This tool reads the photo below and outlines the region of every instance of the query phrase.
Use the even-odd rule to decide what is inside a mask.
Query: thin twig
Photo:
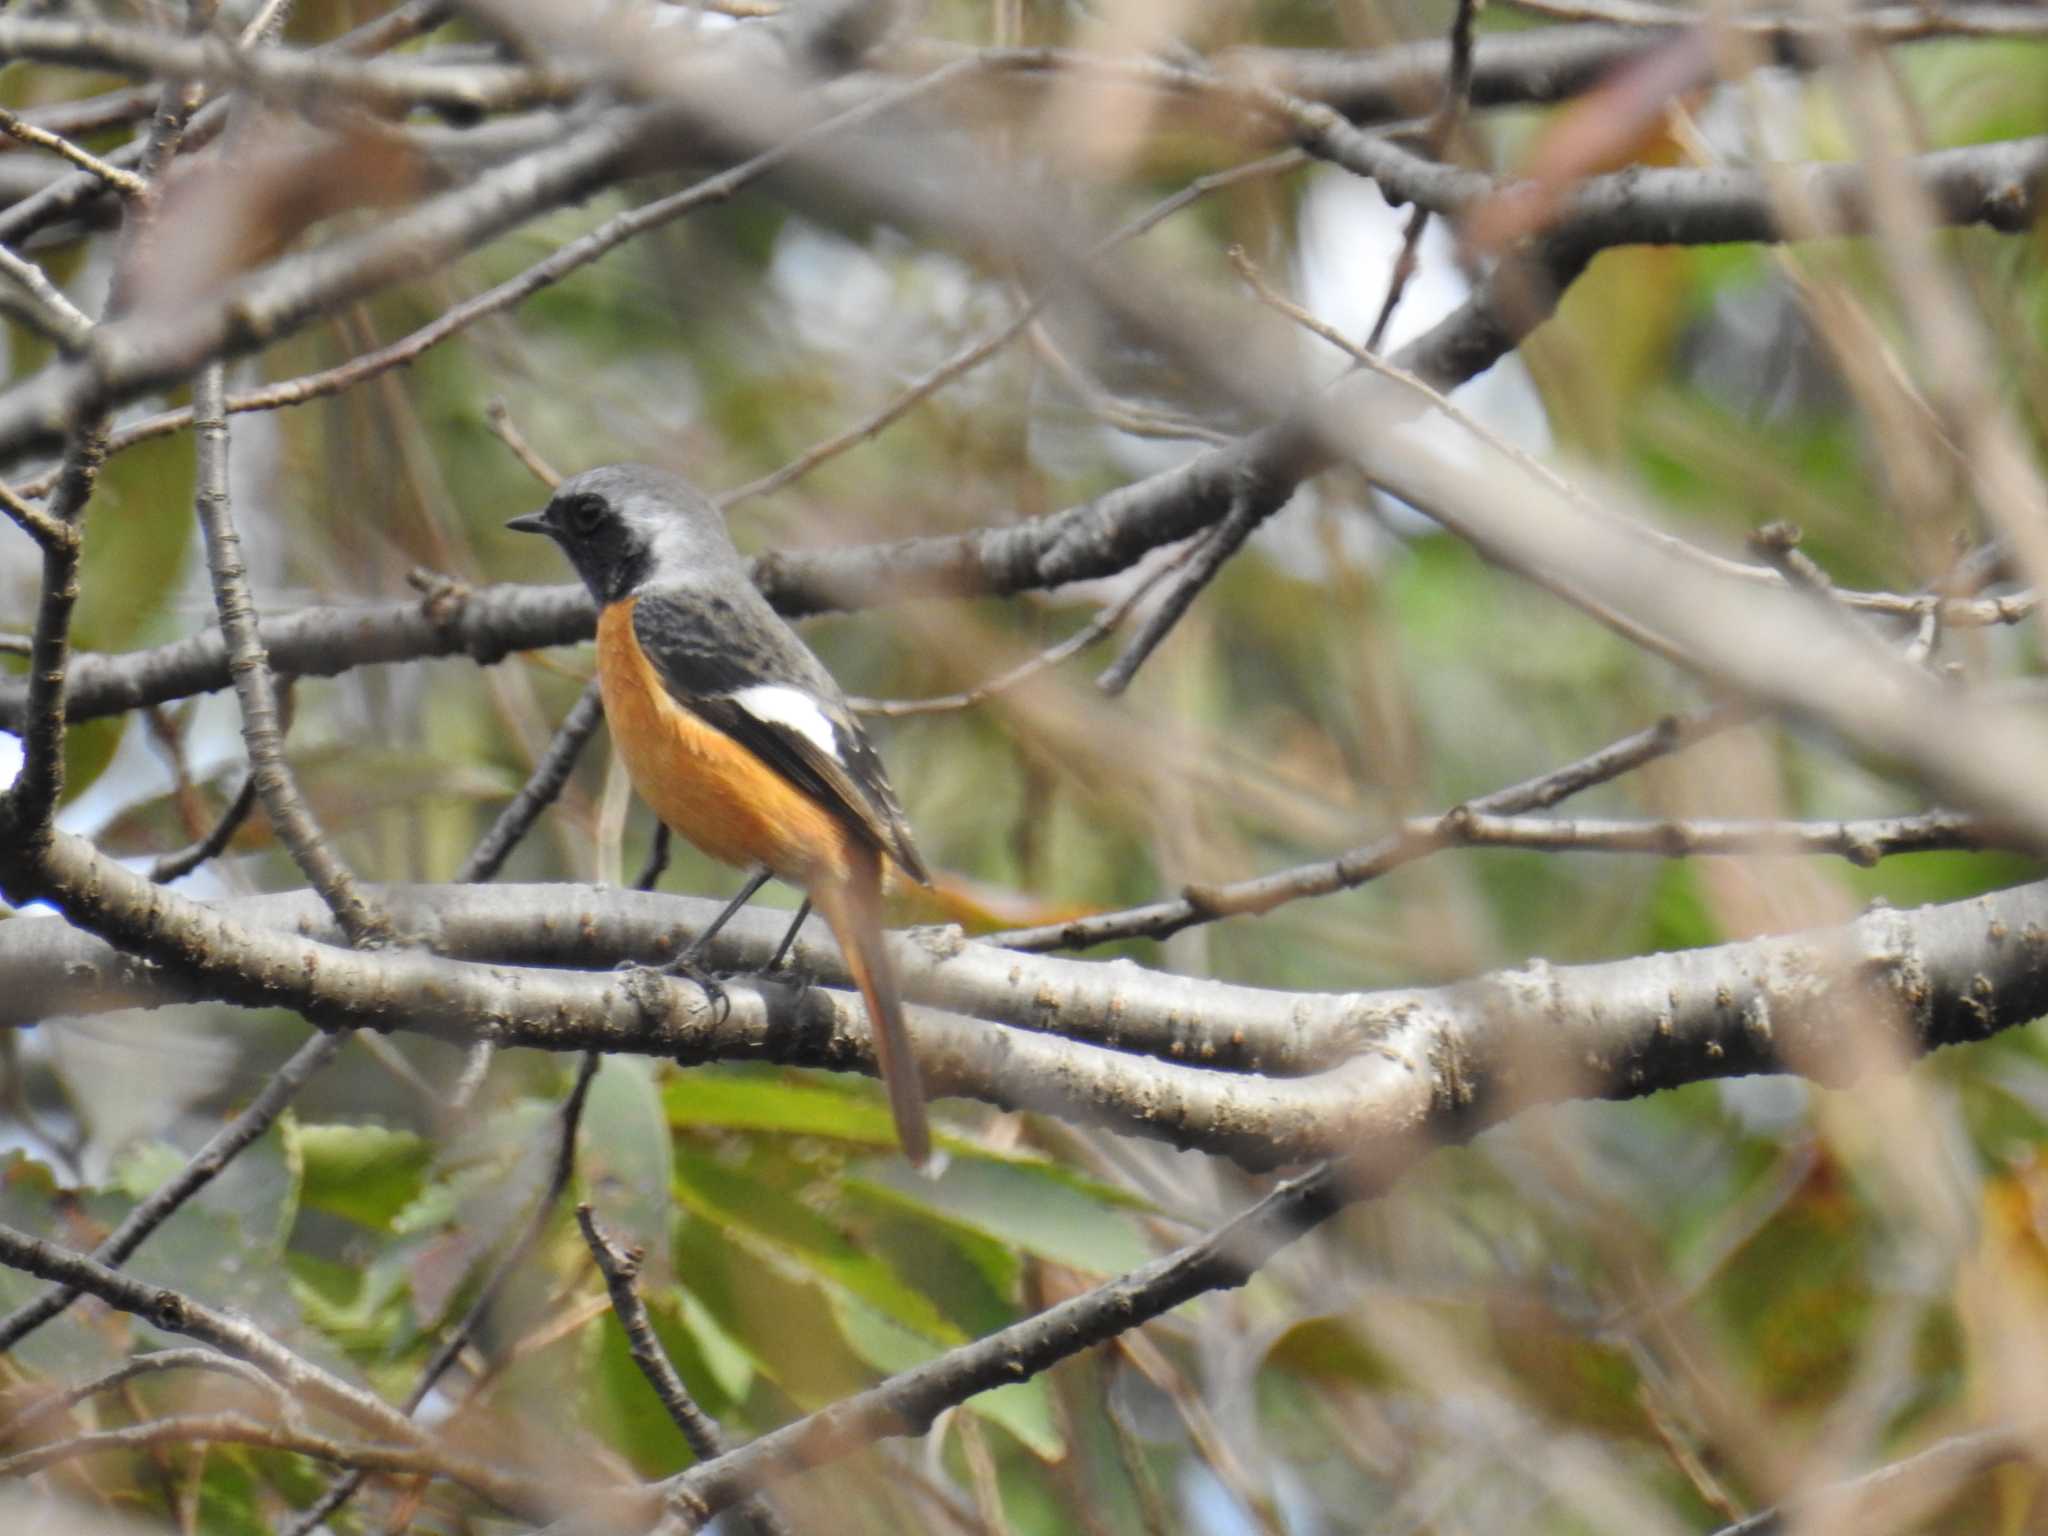
[[[392,1444],[339,1440],[307,1429],[228,1412],[175,1415],[126,1427],[79,1434],[30,1449],[0,1460],[0,1479],[22,1478],[79,1456],[189,1442],[241,1444],[292,1452],[356,1468],[358,1477],[372,1470],[450,1478],[509,1511],[543,1511],[560,1503],[559,1490],[548,1481],[494,1467],[427,1442]]]
[[[1112,698],[1124,692],[1141,666],[1192,605],[1194,601],[1260,523],[1279,509],[1291,495],[1291,486],[1276,495],[1267,487],[1240,484],[1235,491],[1228,514],[1198,542],[1192,558],[1180,571],[1165,598],[1147,618],[1123,652],[1095,679],[1097,688]]]
[[[1465,429],[1583,507],[1589,505],[1584,497],[1551,469],[1471,416],[1420,378],[1360,347],[1324,322],[1271,287],[1241,247],[1231,247],[1227,257],[1259,301],[1347,353],[1361,367],[1392,380],[1413,391]],[[1588,615],[1624,639],[1687,670],[1696,670],[1696,663],[1667,640],[1604,603],[1595,600],[1549,570],[1511,564],[1521,577]],[[1490,560],[1498,557],[1493,547],[1467,527],[1444,523]]]
[[[1132,405],[1101,387],[1056,344],[1041,321],[1034,321],[1027,332],[1032,351],[1051,366],[1093,419],[1129,436],[1164,441],[1198,441],[1214,446],[1231,441],[1231,434],[1188,419]]]
[[[198,455],[196,503],[219,620],[241,709],[242,731],[252,778],[272,828],[310,882],[323,895],[353,946],[380,944],[390,938],[389,924],[365,897],[348,867],[331,847],[301,795],[283,750],[279,693],[257,626],[255,608],[228,499],[228,432],[224,404],[224,366],[216,362],[200,370],[193,389]]]
[[[255,779],[252,775],[245,778],[235,796],[204,837],[182,850],[159,857],[151,867],[150,879],[165,883],[180,879],[224,852],[259,802]]]
[[[1902,1498],[1926,1487],[1951,1490],[1998,1466],[2035,1455],[2030,1441],[2040,1426],[2016,1425],[1953,1436],[1907,1458],[1759,1512],[1717,1531],[1713,1536],[1775,1536],[1792,1529],[1854,1529],[1859,1511],[1869,1509],[1873,1500],[1895,1507]]]
[[[97,1297],[118,1311],[143,1318],[160,1329],[179,1333],[249,1363],[301,1398],[405,1444],[419,1444],[425,1438],[419,1428],[374,1394],[350,1384],[287,1348],[254,1323],[208,1307],[188,1295],[158,1283],[133,1279],[89,1257],[37,1239],[10,1226],[0,1224],[0,1263]]]
[[[34,316],[40,328],[65,351],[76,353],[87,344],[94,324],[48,277],[39,267],[0,244],[0,273],[19,287],[28,301],[28,312]]]
[[[1470,101],[1475,20],[1484,0],[1459,0],[1448,33],[1448,56],[1444,96],[1423,133],[1424,152],[1432,157],[1442,157],[1456,135]],[[1380,310],[1364,344],[1364,351],[1380,354],[1388,327],[1416,268],[1420,242],[1432,213],[1419,202],[1411,213]]]
[[[634,883],[634,889],[642,891],[651,891],[670,864],[672,837],[667,824],[657,819],[647,858]]]
[[[71,623],[77,598],[82,519],[105,454],[105,419],[94,419],[70,438],[45,514],[40,596],[32,641],[22,746],[23,764],[5,798],[0,835],[33,840],[46,834],[64,786],[64,748],[68,722],[65,696],[71,651]]]
[[[511,853],[561,793],[581,753],[603,718],[602,695],[594,679],[559,725],[549,745],[527,779],[471,853],[456,877],[459,882],[486,882],[494,879]],[[460,1113],[482,1085],[496,1052],[492,1041],[483,1038],[471,1047],[463,1068],[449,1094],[447,1109]]]
[[[1243,1213],[1192,1244],[1027,1319],[960,1347],[667,1480],[663,1486],[671,1509],[692,1531],[717,1512],[783,1476],[837,1459],[882,1438],[922,1433],[939,1413],[993,1387],[1036,1376],[1061,1361],[1110,1339],[1206,1292],[1241,1285],[1277,1253],[1349,1201],[1371,1194],[1371,1183],[1354,1170],[1324,1164],[1279,1186]]]
[[[562,477],[530,444],[511,419],[508,406],[501,397],[494,397],[485,405],[484,418],[487,426],[540,482],[551,490],[559,483]]]
[[[1062,640],[967,690],[923,699],[872,699],[853,697],[847,701],[856,712],[890,718],[952,712],[973,708],[1056,666],[1114,633],[1151,591],[1172,572],[1182,567],[1201,543],[1191,541],[1139,581],[1118,601],[1103,608],[1087,623]]]
[[[877,435],[928,396],[961,377],[1005,347],[1033,323],[1053,296],[1052,287],[1031,296],[1005,323],[912,381],[881,407],[854,424],[810,447],[775,471],[720,494],[715,500],[722,509],[777,490],[804,476],[832,458]],[[1094,260],[1114,247],[1142,235],[1174,213],[1214,191],[1249,180],[1279,174],[1302,164],[1306,156],[1292,150],[1199,178],[1122,225],[1091,247],[1083,259]]]
[[[278,1383],[248,1363],[207,1348],[171,1348],[129,1358],[116,1367],[92,1379],[48,1394],[0,1425],[0,1444],[18,1443],[24,1433],[45,1418],[68,1409],[90,1397],[125,1384],[141,1376],[176,1370],[196,1370],[230,1375],[264,1392],[287,1417],[297,1412],[290,1394]]]
[[[0,212],[0,239],[20,243],[64,219],[87,211],[109,191],[105,180],[83,171],[65,176]],[[409,0],[395,9],[311,50],[314,57],[361,58],[384,52],[444,23],[450,8],[441,0]],[[164,98],[161,89],[146,88],[99,100],[101,105],[76,117],[58,105],[37,112],[42,124],[79,134],[103,127],[119,126],[155,112]],[[218,99],[201,109],[188,125],[185,136],[188,147],[204,141],[224,125],[230,100]],[[108,158],[121,168],[142,162],[147,139],[132,142]],[[142,106],[130,104],[139,96]]]
[[[595,681],[588,685],[563,720],[530,775],[468,857],[455,878],[462,883],[493,880],[506,859],[564,787],[582,751],[604,718],[601,694]]]
[[[132,1209],[90,1255],[92,1261],[112,1269],[121,1264],[177,1210],[206,1187],[242,1150],[264,1134],[304,1084],[334,1058],[350,1037],[347,1033],[317,1034],[303,1044],[238,1115],[213,1135],[177,1174]],[[0,1319],[0,1354],[10,1350],[37,1328],[63,1312],[81,1293],[78,1287],[57,1286]]]
[[[787,161],[814,142],[910,102],[969,71],[966,63],[937,71],[827,119],[736,166],[706,178],[677,193],[616,216],[512,278],[452,308],[403,338],[342,365],[228,398],[227,411],[232,414],[293,406],[329,396],[415,360],[428,349],[574,273],[628,240],[705,205],[725,201],[744,186]],[[114,451],[185,428],[194,420],[190,408],[159,413],[122,429],[111,441]],[[35,495],[44,487],[39,479],[24,483],[24,494]]]
[[[694,1400],[656,1336],[645,1307],[634,1286],[643,1257],[639,1249],[623,1249],[600,1227],[588,1203],[577,1206],[576,1216],[586,1242],[603,1277],[613,1310],[624,1332],[631,1357],[701,1463],[726,1454],[727,1445],[720,1427]],[[757,1494],[743,1501],[735,1512],[741,1526],[759,1536],[789,1536],[789,1528],[765,1497]]]
[[[1137,1499],[1140,1517],[1146,1536],[1172,1536],[1177,1528],[1147,1457],[1145,1447],[1130,1424],[1128,1413],[1118,1400],[1112,1384],[1106,1383],[1101,1407],[1112,1431],[1114,1445]]]
[[[1454,808],[1424,829],[1405,828],[1332,859],[1234,883],[1187,888],[1179,898],[1038,927],[989,934],[987,942],[1029,951],[1084,947],[1126,938],[1162,938],[1192,925],[1231,916],[1260,914],[1292,901],[1356,887],[1447,846],[1455,828],[1483,815],[1510,816],[1555,805],[1585,789],[1613,779],[1748,718],[1748,711],[1727,707],[1682,717],[1669,717],[1539,777],[1508,786]]]
[[[75,536],[56,518],[26,500],[11,487],[0,483],[0,511],[14,521],[40,545],[46,548],[54,544],[60,544]]]
[[[20,142],[53,152],[80,169],[100,179],[125,199],[142,195],[148,185],[143,178],[109,163],[61,135],[32,123],[13,112],[0,107],[0,130]]]
[[[517,1237],[495,1262],[467,1313],[440,1341],[402,1404],[402,1416],[414,1413],[488,1318],[511,1275],[523,1264],[539,1240],[574,1172],[577,1135],[592,1080],[603,1057],[599,1051],[588,1051],[582,1057],[574,1083],[559,1112],[557,1139],[549,1177]],[[365,1473],[355,1470],[337,1479],[285,1529],[284,1536],[309,1536],[349,1501],[364,1481]]]

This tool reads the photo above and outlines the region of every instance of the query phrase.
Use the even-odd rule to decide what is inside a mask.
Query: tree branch
[[[432,1443],[390,1444],[339,1440],[290,1423],[282,1424],[231,1411],[175,1415],[126,1427],[78,1434],[0,1459],[0,1479],[24,1478],[80,1456],[191,1442],[241,1444],[292,1452],[358,1469],[358,1477],[372,1470],[449,1478],[509,1511],[531,1515],[559,1507],[563,1501],[558,1484],[488,1466],[474,1457],[460,1456]]]
[[[601,693],[593,680],[561,722],[542,757],[524,783],[468,857],[456,878],[461,884],[493,880],[506,859],[564,787],[582,750],[604,718]]]
[[[334,912],[353,946],[386,942],[390,926],[364,897],[351,871],[329,844],[300,793],[283,749],[281,714],[276,684],[257,629],[253,601],[228,498],[229,437],[224,404],[224,367],[214,362],[201,370],[193,389],[198,446],[196,504],[220,626],[238,699],[249,772],[272,828],[297,865]]]
[[[1207,1292],[1241,1285],[1275,1254],[1347,1203],[1381,1188],[1368,1165],[1340,1169],[1325,1165],[1277,1187],[1257,1204],[1204,1238],[1026,1320],[956,1349],[676,1476],[663,1485],[671,1509],[694,1531],[711,1516],[779,1479],[843,1457],[884,1437],[922,1434],[939,1413],[982,1392],[1031,1377]]]
[[[1216,60],[1220,73],[1253,79],[1287,93],[1322,102],[1361,126],[1426,116],[1440,110],[1446,98],[1452,48],[1444,37],[1366,50],[1244,48],[1227,51]],[[1484,35],[1476,40],[1469,101],[1474,108],[1553,104],[1579,95],[1625,64],[1668,46],[1695,22],[1689,17],[1654,27],[1624,27],[1593,23]],[[1848,35],[1881,44],[1908,43],[1991,28],[2016,36],[2041,36],[2041,13],[2021,6],[1951,5],[1932,11],[1916,6],[1893,6],[1828,17],[1739,15],[1717,18],[1715,24],[1758,50],[1762,59],[1784,68],[1817,68]]]
[[[346,1035],[316,1035],[301,1046],[236,1117],[214,1134],[178,1173],[131,1210],[89,1256],[110,1269],[118,1267],[174,1213],[209,1184],[233,1158],[265,1132],[301,1088],[336,1055],[347,1039]],[[83,1291],[76,1285],[56,1286],[0,1319],[0,1354],[12,1349],[24,1338],[67,1308]]]
[[[576,1215],[586,1243],[604,1279],[612,1306],[626,1337],[633,1360],[700,1462],[711,1462],[727,1453],[725,1438],[717,1423],[697,1405],[654,1333],[649,1316],[634,1287],[642,1259],[639,1249],[622,1249],[597,1223],[589,1204],[577,1207]],[[742,1500],[735,1515],[742,1529],[756,1536],[788,1536],[789,1529],[765,1497],[757,1494]]]
[[[1129,938],[1164,938],[1193,924],[1230,916],[1263,914],[1291,901],[1356,887],[1453,843],[1457,829],[1479,816],[1507,817],[1545,808],[1684,748],[1747,717],[1744,711],[1722,708],[1683,717],[1668,717],[1557,769],[1465,802],[1436,818],[1413,818],[1397,831],[1327,861],[1240,881],[1189,889],[1177,898],[1032,928],[1010,930],[991,935],[989,942],[1025,951],[1083,948]]]
[[[483,63],[440,64],[409,59],[367,61],[284,47],[243,48],[230,39],[208,35],[186,36],[149,29],[33,18],[0,17],[0,60],[23,59],[160,80],[245,87],[291,107],[315,100],[345,100],[375,111],[396,112],[419,106],[472,115],[529,106],[567,103],[584,85],[567,72],[530,66]]]
[[[402,1404],[403,1414],[413,1415],[489,1318],[511,1276],[530,1257],[574,1173],[577,1138],[590,1086],[602,1059],[595,1051],[585,1053],[570,1091],[559,1110],[556,1141],[547,1179],[514,1240],[494,1261],[467,1313],[439,1341]],[[360,1489],[368,1468],[360,1468],[335,1480],[312,1505],[299,1512],[286,1531],[286,1536],[305,1536],[318,1529]]]
[[[1374,1144],[1403,1127],[1499,1118],[1531,1103],[1578,1097],[1628,1097],[1683,1083],[1757,1072],[1844,1073],[1872,1061],[1865,1031],[1886,1020],[1888,1045],[1908,1055],[1990,1034],[2036,1017],[2048,1004],[2048,884],[1944,906],[1873,913],[1843,928],[1585,966],[1532,965],[1441,988],[1326,995],[1283,992],[1003,950],[932,931],[896,943],[906,995],[926,1003],[911,1019],[932,1090],[1106,1125],[1262,1168]],[[19,918],[0,926],[0,955],[25,984],[0,1002],[0,1020],[19,1023],[49,1009],[25,983],[60,968],[66,1009],[89,987],[126,1005],[194,996],[299,1010],[329,1029],[366,1021],[468,1043],[657,1054],[682,1062],[742,1059],[873,1073],[865,1013],[849,992],[728,982],[729,1013],[713,1010],[693,985],[661,982],[669,1006],[642,1009],[644,993],[607,971],[501,969],[406,949],[361,954],[244,921],[150,885],[59,833],[48,854],[79,917],[122,935],[123,955],[82,947],[53,919]],[[432,932],[441,947],[572,968],[668,955],[716,904],[550,885],[379,890],[403,932]],[[741,913],[713,956],[763,961],[777,941],[777,914]],[[320,931],[318,912],[275,895],[261,899],[262,916]],[[796,963],[824,977],[835,974],[836,950],[809,932]]]

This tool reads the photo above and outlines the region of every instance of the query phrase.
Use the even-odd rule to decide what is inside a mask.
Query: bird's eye
[[[565,520],[571,532],[580,536],[589,536],[598,531],[605,521],[607,509],[602,499],[594,496],[580,496],[569,501],[563,510]]]

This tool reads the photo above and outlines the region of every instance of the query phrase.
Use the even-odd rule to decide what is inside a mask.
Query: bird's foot
[[[615,968],[643,1015],[653,1019],[662,1011],[663,994],[661,983],[672,978],[687,980],[700,988],[713,1012],[714,1022],[722,1024],[730,1013],[730,998],[718,975],[696,963],[692,950],[661,966],[649,966],[633,961],[622,962]]]

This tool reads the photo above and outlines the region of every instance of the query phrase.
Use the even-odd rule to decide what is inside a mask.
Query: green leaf
[[[294,1251],[286,1256],[287,1283],[304,1319],[354,1358],[365,1360],[383,1359],[406,1328],[407,1273],[403,1261],[388,1255],[365,1267]]]
[[[0,1155],[0,1222],[29,1233],[84,1247],[90,1247],[93,1237],[78,1230],[77,1212],[51,1169],[18,1149]],[[112,1364],[125,1350],[125,1323],[108,1327],[88,1325],[86,1310],[75,1306],[16,1345],[7,1355],[7,1362],[63,1378],[88,1375]],[[41,1294],[47,1283],[20,1271],[0,1265],[0,1311],[9,1311]]]
[[[965,1405],[974,1414],[1007,1430],[1036,1455],[1053,1462],[1064,1457],[1067,1449],[1054,1424],[1046,1380],[1042,1375],[1025,1381],[1010,1383],[969,1399]],[[941,1353],[931,1342],[907,1331],[865,1306],[837,1295],[831,1303],[843,1335],[859,1356],[882,1373],[893,1374],[924,1364]]]
[[[1093,1274],[1121,1273],[1151,1259],[1153,1250],[1127,1212],[1133,1198],[1048,1163],[1033,1161],[996,1162],[958,1160],[949,1165],[938,1180],[927,1180],[893,1164],[872,1171],[877,1184],[1022,1250]]]
[[[179,1173],[188,1160],[184,1154],[166,1142],[151,1140],[135,1144],[117,1159],[110,1172],[111,1186],[138,1202],[149,1197]]]
[[[379,1230],[388,1230],[400,1212],[420,1196],[432,1154],[432,1145],[417,1135],[373,1125],[297,1125],[289,1132],[303,1171],[302,1198],[305,1206]]]
[[[705,1366],[726,1398],[735,1402],[743,1399],[752,1387],[755,1374],[755,1361],[743,1345],[733,1338],[693,1293],[679,1289],[674,1293],[682,1326],[687,1329]]]
[[[219,1171],[184,1208],[202,1208],[235,1220],[256,1248],[273,1256],[283,1251],[296,1216],[301,1173],[296,1150],[282,1119]],[[185,1168],[191,1156],[165,1141],[147,1141],[134,1146],[114,1163],[112,1184],[137,1202],[150,1197]]]
[[[1033,1454],[1050,1463],[1065,1459],[1067,1446],[1059,1431],[1053,1414],[1048,1377],[1041,1375],[1026,1381],[1009,1383],[970,1399],[966,1406],[970,1412],[1006,1430]]]
[[[649,1284],[665,1283],[671,1272],[669,1247],[671,1147],[653,1062],[642,1056],[606,1055],[592,1082],[582,1124],[583,1145],[578,1166],[589,1200],[605,1227],[643,1249],[643,1274]]]
[[[73,642],[79,650],[127,650],[158,636],[159,625],[180,585],[167,577],[181,569],[194,531],[194,445],[188,431],[139,445],[109,459],[101,470],[84,525]],[[65,800],[74,799],[94,782],[110,762],[123,734],[127,717],[82,723],[67,732],[65,747]]]
[[[1267,1349],[1265,1363],[1309,1378],[1340,1381],[1373,1393],[1384,1393],[1403,1381],[1400,1373],[1342,1314],[1306,1318],[1286,1328]]]
[[[920,1336],[942,1343],[962,1342],[964,1334],[941,1314],[929,1297],[905,1283],[885,1260],[859,1247],[824,1217],[764,1181],[725,1167],[704,1156],[684,1151],[675,1158],[675,1189],[678,1202],[756,1252],[816,1277],[832,1290],[857,1298]]]
[[[811,1080],[729,1072],[685,1071],[672,1074],[661,1088],[661,1102],[670,1124],[678,1129],[703,1128],[824,1137],[871,1146],[894,1146],[895,1133],[888,1109],[879,1097],[855,1094]]]
[[[685,1214],[678,1224],[674,1246],[679,1286],[688,1304],[694,1302],[767,1380],[772,1382],[801,1408],[817,1408],[862,1388],[871,1380],[869,1369],[844,1338],[826,1301],[828,1289],[809,1272],[763,1260],[751,1244],[741,1244],[721,1224]],[[786,1416],[771,1401],[766,1405],[769,1418]]]
[[[979,1336],[1017,1319],[1023,1261],[1013,1247],[900,1191],[864,1180],[848,1179],[837,1188],[833,1209],[870,1251],[888,1254],[899,1273],[916,1275],[919,1287],[970,1335]]]

